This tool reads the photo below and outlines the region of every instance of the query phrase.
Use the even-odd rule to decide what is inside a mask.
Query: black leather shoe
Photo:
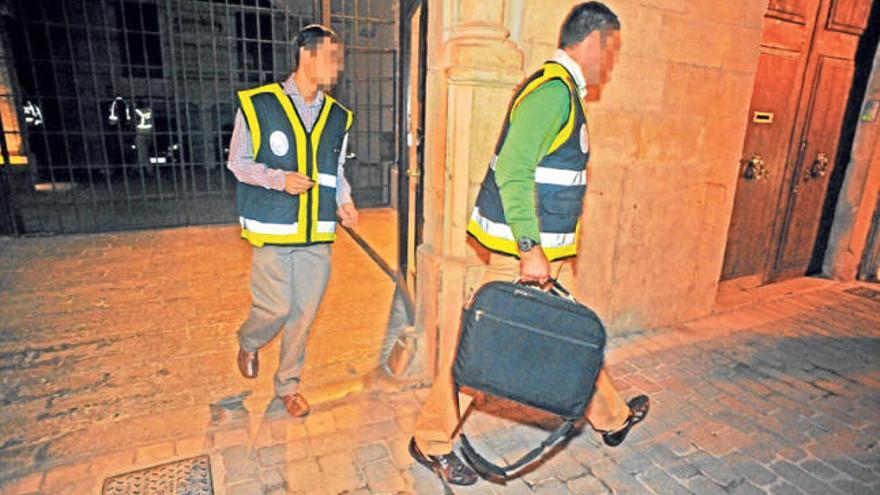
[[[647,416],[650,406],[650,401],[648,396],[644,395],[640,395],[631,399],[627,404],[630,410],[630,413],[623,428],[613,432],[603,432],[602,437],[605,444],[611,447],[615,447],[622,444],[630,430]]]
[[[429,456],[422,453],[418,447],[413,437],[409,445],[409,453],[415,460],[432,471],[448,483],[452,485],[466,486],[475,484],[478,479],[477,473],[463,462],[454,452],[439,456]]]

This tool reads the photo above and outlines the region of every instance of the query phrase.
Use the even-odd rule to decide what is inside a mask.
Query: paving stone
[[[316,460],[310,459],[289,463],[285,466],[284,477],[287,483],[288,489],[292,491],[302,490],[307,491],[311,489],[320,487],[322,484],[322,473]]]
[[[282,469],[270,469],[261,473],[261,484],[264,492],[269,493],[278,490],[282,490],[286,492],[287,488],[287,484]]]
[[[548,495],[561,495],[570,493],[567,486],[562,482],[555,479],[550,479],[532,488],[535,494]]]
[[[787,461],[779,461],[770,466],[769,468],[778,474],[787,481],[808,493],[832,493],[830,486],[805,471],[797,466]]]
[[[713,480],[704,476],[700,475],[687,480],[686,483],[689,490],[696,494],[703,495],[724,495],[728,493],[724,488]]]
[[[363,467],[363,471],[366,477],[369,488],[375,492],[395,493],[406,489],[406,485],[404,480],[400,473],[389,459],[384,459]]]
[[[587,469],[571,456],[569,452],[565,451],[561,451],[546,461],[546,465],[552,472],[556,478],[563,482],[580,477],[587,473]]]
[[[347,493],[365,486],[365,480],[357,468],[351,451],[346,451],[325,456],[318,459],[319,466],[326,477],[326,484],[323,488],[332,493]]]
[[[253,480],[228,486],[225,492],[230,495],[261,495],[264,493],[261,484],[257,480]]]
[[[739,462],[732,466],[734,471],[740,476],[746,478],[753,483],[759,486],[767,486],[775,482],[778,478],[776,474],[755,461],[749,460],[744,460],[746,461]]]
[[[634,477],[619,470],[613,471],[605,475],[601,476],[602,481],[616,494],[645,494],[649,489],[646,487]]]
[[[700,475],[700,471],[694,466],[683,460],[677,463],[667,467],[666,470],[677,479],[682,480],[690,479]]]
[[[686,495],[691,492],[684,486],[678,482],[668,474],[655,466],[650,466],[636,476],[645,486],[649,487],[652,491],[658,495]]]
[[[359,448],[355,451],[354,460],[358,465],[362,465],[388,457],[389,454],[387,448],[382,443],[373,443]]]
[[[3,492],[9,495],[22,495],[34,493],[37,493],[41,484],[43,477],[43,472],[37,472],[6,483],[0,486]]]
[[[257,455],[260,465],[264,467],[270,467],[283,464],[287,461],[287,449],[285,445],[276,445],[278,446],[265,447],[261,448],[257,451]]]
[[[567,484],[569,490],[572,494],[579,495],[604,495],[609,493],[606,486],[597,478],[591,475],[587,475],[570,481]]]
[[[251,455],[251,453],[245,446],[237,446],[224,449],[221,454],[226,474],[226,479],[227,483],[232,484],[247,480],[255,479],[258,475],[257,464]]]
[[[41,490],[49,492],[57,491],[65,486],[87,479],[90,475],[90,463],[86,462],[56,467],[47,471],[42,479]]]
[[[845,473],[857,481],[870,484],[875,483],[880,480],[876,474],[869,469],[859,465],[852,461],[845,459],[833,459],[829,462],[840,471]]]
[[[729,488],[729,492],[733,495],[764,495],[767,493],[764,489],[760,488],[745,480],[743,480],[734,484]]]
[[[842,493],[847,494],[860,494],[877,493],[877,484],[875,483],[872,488],[867,485],[845,479],[838,479],[830,483]]]
[[[828,480],[839,476],[839,472],[825,463],[816,459],[808,459],[803,461],[799,464],[801,468],[817,477],[821,479]]]
[[[769,492],[773,495],[804,495],[804,492],[800,490],[793,485],[784,482],[776,484],[769,488]]]

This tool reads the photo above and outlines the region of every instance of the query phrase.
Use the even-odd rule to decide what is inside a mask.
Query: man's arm
[[[338,160],[337,181],[336,197],[338,206],[337,213],[345,227],[356,227],[359,220],[359,214],[351,197],[351,187],[344,175],[344,167],[346,159],[348,139],[348,134],[346,134],[343,140]]]
[[[340,153],[338,158],[337,183],[336,197],[338,207],[352,202],[351,193],[351,187],[344,175],[344,167],[346,162],[346,158],[348,145],[348,133],[346,133],[341,146]]]
[[[547,153],[560,128],[568,118],[571,103],[568,89],[562,81],[550,81],[525,97],[514,111],[505,141],[496,161],[495,176],[500,193],[506,221],[511,228],[516,241],[524,237],[540,242],[540,227],[536,207],[535,171],[539,163]]]
[[[284,191],[292,195],[302,194],[315,185],[310,178],[296,172],[288,172],[278,169],[271,168],[254,160],[253,145],[250,134],[246,128],[246,123],[240,109],[237,114],[231,140],[227,167],[231,170],[240,182],[275,190]]]
[[[227,168],[234,174],[239,181],[252,185],[280,191],[285,189],[285,178],[286,174],[284,170],[270,168],[265,165],[254,160],[252,139],[242,112],[238,110],[236,114],[233,132],[230,142]]]

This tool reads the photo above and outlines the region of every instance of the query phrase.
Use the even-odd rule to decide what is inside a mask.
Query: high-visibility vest
[[[568,89],[570,97],[569,113],[564,124],[558,132],[545,156],[541,160],[535,172],[537,214],[540,227],[540,244],[549,261],[575,255],[577,246],[577,235],[586,186],[586,167],[589,156],[589,140],[585,108],[572,75],[559,63],[547,62],[520,87],[510,104],[503,129],[479,192],[468,226],[468,232],[487,248],[496,252],[518,256],[517,240],[505,218],[500,192],[495,179],[495,164],[506,139],[510,124],[518,106],[525,97],[542,85],[555,80],[563,81]]]
[[[313,129],[308,133],[290,97],[284,93],[281,84],[270,84],[238,93],[241,108],[246,120],[253,143],[254,160],[271,168],[300,173],[311,178],[316,184],[309,191],[296,195],[239,182],[237,188],[237,202],[241,227],[241,236],[257,247],[266,244],[285,245],[304,245],[333,242],[336,238],[336,197],[338,160],[345,135],[352,125],[353,113],[327,94]]]

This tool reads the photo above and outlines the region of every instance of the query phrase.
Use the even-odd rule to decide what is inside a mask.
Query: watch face
[[[520,251],[528,251],[534,247],[535,243],[530,239],[526,238],[523,238],[518,241],[518,247]]]

